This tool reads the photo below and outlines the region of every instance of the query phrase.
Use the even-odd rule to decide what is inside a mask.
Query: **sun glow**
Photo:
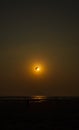
[[[47,72],[47,68],[45,62],[41,61],[36,62],[38,61],[31,61],[29,62],[27,63],[29,64],[25,63],[24,72],[25,78],[28,74],[28,78],[30,75],[33,79],[34,76],[34,78],[37,77],[44,78],[46,76]]]
[[[35,72],[39,72],[40,71],[40,67],[38,66],[37,65],[34,69]]]
[[[32,72],[36,73],[34,74],[38,74],[42,73],[43,69],[42,65],[38,64],[34,64],[32,67]]]

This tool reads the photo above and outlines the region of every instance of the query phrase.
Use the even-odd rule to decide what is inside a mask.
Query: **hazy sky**
[[[36,95],[61,96],[79,96],[79,4],[77,1],[69,0],[52,0],[52,2],[48,0],[45,1],[45,2],[37,0],[38,1],[22,0],[11,1],[7,0],[0,2],[0,95],[3,96],[11,95],[13,96],[17,95],[21,96]],[[30,69],[31,65],[35,63],[36,62],[37,62],[41,64],[45,67],[44,69],[44,73],[40,76],[36,77],[30,76],[29,67]]]

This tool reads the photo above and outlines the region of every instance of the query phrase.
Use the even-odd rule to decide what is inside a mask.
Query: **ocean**
[[[79,130],[79,97],[55,97],[37,96],[33,96],[29,97],[0,97],[0,128],[1,126],[0,130],[3,129],[13,130],[17,129],[28,130],[38,130],[42,129],[49,130]]]

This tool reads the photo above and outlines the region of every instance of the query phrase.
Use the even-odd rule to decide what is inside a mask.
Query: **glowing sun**
[[[39,74],[37,75],[42,74],[43,70],[43,68],[41,64],[35,64],[32,66],[32,70],[34,71],[31,71],[35,74]]]
[[[34,71],[39,72],[40,71],[40,67],[39,66],[35,66],[37,67],[34,67]]]

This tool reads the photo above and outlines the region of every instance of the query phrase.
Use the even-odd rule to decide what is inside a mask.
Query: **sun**
[[[33,64],[32,69],[33,74],[39,75],[43,73],[43,68],[42,64],[38,63],[34,63],[36,64]]]
[[[35,60],[33,61],[34,60],[30,61],[27,63],[26,61],[25,64],[23,67],[24,67],[22,71],[24,77],[27,78],[25,77],[34,78],[38,77],[38,79],[41,79],[42,77],[42,79],[46,77],[47,73],[47,68],[45,62],[41,61],[37,61]]]
[[[39,72],[40,71],[40,67],[39,66],[35,66],[34,69],[35,72]]]

